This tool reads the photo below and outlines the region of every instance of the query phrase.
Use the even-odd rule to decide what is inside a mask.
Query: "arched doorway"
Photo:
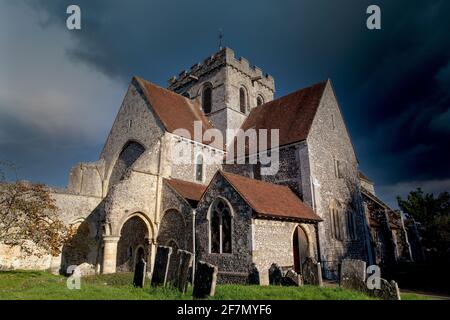
[[[293,236],[293,246],[294,266],[294,270],[298,273],[302,273],[302,266],[306,259],[309,255],[309,244],[307,236],[304,229],[300,226],[297,226],[294,231]]]
[[[146,224],[142,218],[138,216],[133,216],[124,223],[121,229],[120,236],[117,246],[116,272],[134,272],[135,263],[138,261],[138,255],[142,255],[145,261],[148,261],[149,251],[148,243],[149,231]]]

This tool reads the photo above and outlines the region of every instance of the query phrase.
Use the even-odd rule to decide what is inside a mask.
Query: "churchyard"
[[[0,271],[0,300],[94,300],[192,300],[192,286],[188,287],[186,293],[181,293],[178,289],[170,287],[152,287],[148,278],[143,288],[133,287],[133,273],[122,273],[107,275],[99,275],[82,277],[80,289],[71,290],[67,288],[67,277],[54,275],[40,271],[18,271]],[[287,286],[229,285],[217,285],[215,295],[208,299],[225,300],[349,300],[370,300],[374,298],[358,292],[337,287],[322,287],[306,285],[301,287]],[[427,299],[427,297],[411,294],[401,293],[402,300],[414,300]]]
[[[236,300],[362,300],[379,299],[388,300],[419,299],[423,296],[408,294],[401,294],[396,282],[378,278],[380,283],[374,289],[367,285],[370,281],[366,273],[366,262],[358,260],[343,260],[340,270],[339,284],[324,282],[321,275],[320,263],[309,257],[302,266],[302,274],[298,274],[290,267],[282,267],[273,262],[268,272],[270,286],[260,286],[260,272],[254,264],[250,268],[247,281],[242,284],[221,284],[218,280],[218,267],[203,261],[193,262],[193,254],[180,249],[175,256],[171,247],[158,246],[153,266],[153,272],[149,274],[143,254],[139,257],[133,274],[128,272],[98,275],[86,273],[83,265],[75,266],[71,272],[65,276],[48,273],[44,271],[32,271],[10,270],[0,271],[0,299],[71,299],[82,300],[86,299],[177,300],[203,299]],[[170,270],[171,263],[177,267]],[[195,273],[191,268],[195,265]]]

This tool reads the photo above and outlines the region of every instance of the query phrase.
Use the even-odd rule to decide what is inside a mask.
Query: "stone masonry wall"
[[[224,152],[220,150],[175,136],[176,135],[167,134],[169,140],[167,154],[171,155],[170,162],[170,177],[186,181],[207,185],[211,180],[215,173],[222,168],[222,160],[224,156]],[[203,181],[196,181],[196,159],[200,154],[203,158]],[[177,152],[181,152],[187,161],[183,161],[183,163],[177,163],[176,161],[178,156]]]
[[[338,264],[342,258],[367,259],[367,227],[363,210],[359,183],[356,157],[330,82],[328,82],[311,128],[307,141],[311,180],[315,183],[313,191],[315,199],[308,197],[315,207],[318,214],[324,221],[319,224],[319,231],[322,259],[326,273],[325,277],[336,277]],[[340,205],[341,230],[345,233],[342,240],[337,240],[332,238],[330,214],[330,204],[334,198]],[[345,217],[348,212],[353,212],[356,226],[356,239],[351,239]],[[339,162],[341,176],[337,176],[335,160]]]
[[[66,193],[59,191],[54,191],[50,194],[55,200],[60,218],[69,226],[83,227],[85,237],[75,237],[79,245],[74,251],[66,246],[62,248],[62,255],[54,257],[50,255],[36,256],[35,255],[29,256],[22,253],[18,247],[11,247],[0,244],[0,269],[18,269],[41,270],[49,270],[56,273],[64,272],[68,265],[72,263],[76,260],[76,264],[89,263],[94,270],[97,266],[98,262],[99,245],[101,242],[101,236],[98,232],[101,218],[101,203],[102,199],[98,197],[89,197]]]
[[[253,260],[259,270],[261,285],[269,285],[269,280],[268,271],[272,263],[276,263],[280,266],[294,266],[293,247],[293,236],[295,228],[300,224],[296,222],[279,221],[262,219],[252,219],[252,226]],[[301,224],[308,238],[309,256],[317,259],[316,254],[316,239],[313,225]]]
[[[222,176],[217,174],[211,183],[209,188],[198,205],[197,212],[196,244],[197,246],[198,260],[202,260],[218,266],[219,271],[218,282],[228,282],[232,279],[232,281],[245,282],[248,269],[252,261],[251,250],[251,230],[252,210],[228,182]],[[210,207],[218,197],[221,197],[230,203],[233,215],[231,228],[232,232],[232,254],[225,253],[221,254],[214,253],[210,253],[208,211]]]
[[[191,207],[184,198],[179,195],[164,183],[163,187],[162,204],[162,210],[163,214],[161,222],[158,228],[158,234],[157,241],[159,245],[167,246],[171,240],[175,240],[178,245],[178,248],[192,252],[192,211]],[[178,214],[170,214],[166,216],[167,213],[173,212],[174,210]]]
[[[105,175],[104,180],[108,181],[116,161],[127,142],[132,141],[137,142],[142,145],[145,149],[149,149],[155,144],[158,139],[162,137],[165,131],[163,126],[153,112],[140,91],[138,85],[133,82],[130,85],[124,99],[100,156],[105,162]],[[104,188],[109,189],[107,181]]]

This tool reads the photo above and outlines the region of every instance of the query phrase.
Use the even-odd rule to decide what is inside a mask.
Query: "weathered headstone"
[[[194,285],[193,290],[193,298],[205,298],[209,296],[214,296],[215,292],[216,283],[218,270],[217,266],[215,266],[205,262],[199,261],[196,268],[195,273]]]
[[[167,279],[168,270],[171,256],[172,252],[172,248],[164,246],[158,246],[156,253],[151,282],[151,286],[156,286],[161,285],[165,286]]]
[[[347,259],[343,259],[340,268],[340,286],[347,289],[357,290],[362,292],[366,291],[366,262],[361,260]]]
[[[300,275],[292,269],[288,269],[284,275],[282,283],[286,286],[302,286],[303,284],[303,280],[301,275]]]
[[[260,277],[259,272],[255,264],[253,263],[252,263],[249,269],[248,282],[251,285],[260,285]]]
[[[146,265],[147,265],[144,259],[142,258],[140,258],[136,264],[134,273],[133,284],[136,288],[137,287],[143,288],[145,283],[146,271]]]
[[[380,282],[380,289],[369,290],[371,291],[368,293],[378,298],[385,300],[401,300],[400,292],[397,283],[394,281],[389,282],[381,277]]]
[[[190,275],[192,262],[193,258],[193,254],[187,251],[183,250],[178,250],[179,262],[176,281],[175,286],[183,293],[185,293],[187,289]]]
[[[86,276],[95,275],[95,267],[92,265],[86,262],[83,263],[77,266],[78,273],[79,271],[81,275],[82,276]]]
[[[321,286],[323,285],[322,280],[322,275],[320,263],[318,263],[313,259],[309,257],[308,256],[302,266],[303,278],[304,284]]]
[[[270,268],[269,271],[269,284],[272,285],[281,285],[283,276],[281,269],[276,263],[273,263]]]

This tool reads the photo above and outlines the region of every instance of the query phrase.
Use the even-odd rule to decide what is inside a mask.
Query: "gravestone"
[[[156,253],[151,282],[151,286],[156,286],[161,285],[165,286],[166,284],[169,265],[172,252],[172,248],[164,246],[158,246]]]
[[[323,285],[322,280],[322,275],[320,263],[318,263],[313,259],[309,256],[302,265],[303,279],[304,284],[321,286]]]
[[[218,270],[217,266],[215,266],[205,262],[199,261],[196,268],[195,273],[194,285],[193,292],[193,297],[198,299],[205,298],[209,296],[214,296],[215,292],[216,283]]]
[[[179,262],[177,273],[177,277],[176,279],[175,286],[183,293],[185,293],[187,289],[188,285],[189,278],[192,271],[191,267],[193,258],[193,254],[187,251],[183,250],[178,250]]]
[[[303,280],[301,275],[300,275],[292,269],[288,269],[290,270],[287,270],[283,278],[283,285],[288,286],[302,286],[303,284]]]
[[[347,259],[343,259],[340,268],[340,286],[347,289],[350,289],[364,292],[366,289],[366,262],[361,260]]]
[[[145,283],[146,269],[146,265],[147,265],[144,259],[142,258],[140,258],[136,264],[134,273],[133,284],[136,288],[137,287],[143,288]]]
[[[249,269],[248,282],[251,285],[260,285],[260,277],[259,272],[255,264],[253,263],[252,263]]]
[[[276,263],[273,263],[270,268],[269,271],[269,284],[272,285],[281,285],[283,276],[281,269]]]
[[[400,292],[397,283],[394,281],[389,282],[381,277],[380,282],[380,289],[376,289],[370,290],[370,294],[378,298],[385,300],[401,300]]]

